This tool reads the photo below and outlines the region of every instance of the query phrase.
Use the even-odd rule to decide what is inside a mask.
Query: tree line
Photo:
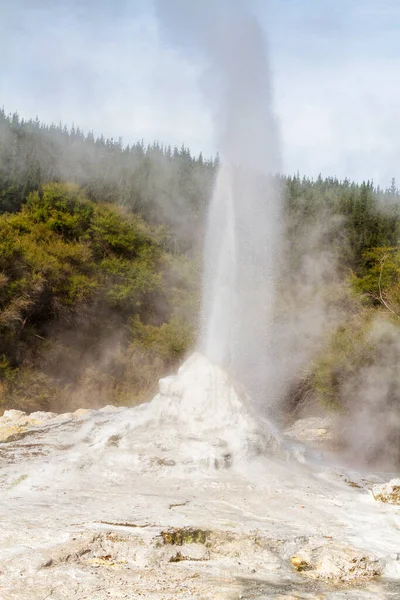
[[[0,120],[0,407],[63,409],[91,404],[140,402],[154,393],[157,379],[175,367],[195,343],[197,330],[201,279],[201,254],[206,214],[220,160],[193,155],[185,145],[180,148],[139,142],[131,144],[83,133],[82,129],[21,119],[18,114],[8,115],[2,110]],[[294,311],[294,323],[312,300],[300,290],[298,276],[308,259],[308,269],[321,269],[310,287],[313,293],[329,293],[343,316],[333,323],[302,373],[296,374],[293,397],[299,403],[303,394],[317,396],[325,405],[346,407],[350,378],[385,359],[385,342],[376,333],[376,316],[390,324],[390,345],[394,347],[400,320],[400,196],[395,181],[385,190],[371,182],[353,182],[332,177],[312,179],[296,175],[279,177],[283,212],[284,240],[278,289],[285,319]],[[391,385],[391,404],[400,407],[397,386]],[[395,362],[384,371],[395,376]],[[322,258],[335,269],[326,271]]]

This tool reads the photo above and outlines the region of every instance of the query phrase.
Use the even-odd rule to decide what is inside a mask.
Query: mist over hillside
[[[139,142],[130,146],[64,126],[25,120],[0,112],[0,304],[1,408],[64,410],[112,403],[130,405],[150,398],[159,377],[174,370],[195,344],[199,323],[202,250],[206,212],[214,185],[218,158],[193,157],[187,147],[173,148]],[[397,431],[400,407],[397,365],[400,354],[399,322],[400,306],[399,193],[394,182],[386,191],[375,187],[372,182],[357,183],[333,178],[312,180],[297,175],[279,177],[284,203],[284,245],[281,256],[277,256],[278,290],[274,311],[274,329],[279,343],[275,350],[281,385],[271,409],[276,420],[287,420],[312,406],[344,415],[343,437],[348,444],[354,443],[351,431],[361,423],[369,423],[356,451],[372,460],[378,454],[397,460],[400,447]],[[373,417],[379,414],[380,426]]]

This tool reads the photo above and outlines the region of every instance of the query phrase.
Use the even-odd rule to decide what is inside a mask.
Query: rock
[[[20,439],[26,434],[27,428],[24,426],[16,424],[8,424],[0,423],[0,443],[6,443]]]
[[[42,411],[38,411],[33,413],[31,413],[28,418],[39,423],[51,420],[52,419],[56,418],[59,416],[57,413],[51,412]]]
[[[69,412],[67,413],[62,413],[60,414],[56,417],[58,421],[64,421],[68,420],[73,419],[73,413]]]
[[[106,405],[98,410],[99,413],[113,413],[120,412],[126,410],[126,407],[122,406]]]
[[[174,550],[169,562],[196,561],[206,561],[210,559],[210,554],[209,550],[200,544],[193,543],[189,545],[184,545],[180,550]]]
[[[161,532],[161,536],[163,540],[164,544],[181,546],[185,544],[205,544],[210,533],[204,530],[187,527],[188,528],[176,528],[169,530]]]
[[[315,595],[312,593],[308,594],[310,593],[299,592],[298,595],[279,595],[274,597],[274,600],[325,600],[325,596],[319,595]]]
[[[308,562],[303,558],[299,556],[291,556],[290,561],[293,566],[296,570],[300,572],[313,569],[312,568],[312,567],[309,562]]]
[[[376,578],[382,574],[382,563],[374,557],[348,547],[344,547],[333,543],[327,543],[320,545],[320,542],[310,540],[307,546],[303,547],[294,555],[290,557],[290,561],[295,570],[312,579],[324,579],[338,583],[362,581]]]
[[[295,423],[285,430],[285,435],[298,441],[305,442],[315,442],[319,443],[326,442],[331,442],[333,439],[333,435],[334,421],[333,417],[310,417],[297,420]]]
[[[400,478],[392,479],[389,483],[378,485],[374,485],[372,489],[372,494],[375,500],[385,503],[395,505],[400,505]]]
[[[17,410],[11,409],[10,410],[6,410],[3,415],[3,418],[6,419],[13,421],[17,421],[26,420],[27,416],[25,412]]]
[[[159,383],[159,393],[153,400],[154,416],[161,429],[173,423],[185,432],[185,436],[193,439],[198,438],[207,443],[208,448],[202,452],[201,462],[205,465],[209,465],[216,469],[224,469],[236,464],[245,462],[261,455],[282,455],[279,439],[271,424],[255,413],[248,397],[237,390],[227,373],[199,353],[194,353],[179,369],[177,375],[161,379]],[[229,427],[225,426],[229,414]]]
[[[24,437],[29,429],[40,425],[43,423],[53,419],[58,416],[56,413],[41,411],[34,412],[29,415],[22,411],[12,409],[4,412],[3,416],[0,419],[0,442],[7,443],[7,442],[16,441]]]
[[[80,408],[82,409],[77,409],[73,414],[73,416],[78,417],[86,416],[87,415],[94,411],[91,409],[86,409]]]

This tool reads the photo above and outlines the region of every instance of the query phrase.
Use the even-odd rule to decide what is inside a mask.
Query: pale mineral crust
[[[296,447],[295,451],[264,421],[253,413],[247,398],[237,391],[225,373],[197,354],[174,376],[160,382],[160,392],[151,403],[133,409],[109,407],[95,411],[79,411],[62,415],[8,411],[0,419],[0,492],[1,512],[0,545],[0,600],[104,600],[108,598],[152,600],[221,600],[246,599],[347,600],[398,599],[400,586],[399,536],[400,518],[395,507],[372,500],[364,476],[332,465],[319,454],[310,459]],[[368,481],[380,482],[379,475],[369,474]],[[304,436],[304,424],[298,426]]]

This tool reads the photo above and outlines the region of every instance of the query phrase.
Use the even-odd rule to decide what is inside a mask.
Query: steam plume
[[[264,402],[271,393],[272,357],[271,330],[275,283],[275,267],[280,225],[280,197],[274,176],[280,167],[277,127],[271,106],[270,77],[264,35],[261,27],[244,2],[203,3],[195,8],[180,0],[159,0],[158,5],[161,17],[174,41],[207,59],[201,83],[205,101],[213,116],[215,141],[220,151],[220,165],[209,213],[205,250],[203,309],[203,324],[200,341],[201,350],[214,362],[226,368],[250,393],[255,400]]]

